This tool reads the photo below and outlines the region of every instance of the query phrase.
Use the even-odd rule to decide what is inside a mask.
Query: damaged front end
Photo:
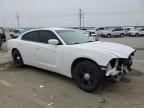
[[[126,74],[133,69],[131,69],[131,68],[133,61],[132,61],[134,54],[133,52],[127,59],[123,58],[115,58],[110,61],[107,66],[105,70],[105,76],[110,78],[113,79],[113,80],[118,82],[121,78],[123,78],[125,74]]]

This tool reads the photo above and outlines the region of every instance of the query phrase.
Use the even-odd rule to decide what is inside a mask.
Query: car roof
[[[35,29],[31,29],[34,30],[49,30],[53,31],[54,29],[54,31],[59,30],[73,30],[75,29],[63,28],[37,28]]]

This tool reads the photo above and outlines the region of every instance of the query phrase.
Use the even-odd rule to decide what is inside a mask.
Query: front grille
[[[119,60],[118,58],[118,62],[117,69],[120,70],[121,70],[122,66],[128,66],[129,62],[131,59],[126,59],[120,58]],[[112,59],[110,62],[111,67],[114,68],[116,64],[117,59]]]

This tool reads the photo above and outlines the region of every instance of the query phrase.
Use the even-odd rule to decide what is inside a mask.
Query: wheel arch
[[[138,31],[137,33],[136,31],[135,35],[139,35]]]
[[[14,48],[11,50],[11,55],[15,50],[20,51],[16,48]]]
[[[111,33],[107,33],[107,35],[111,35]]]
[[[122,35],[126,35],[123,33],[119,34]]]
[[[99,67],[100,70],[100,66],[97,64],[98,63],[93,60],[89,58],[83,57],[79,57],[81,58],[77,58],[72,62],[71,69],[71,75],[73,79],[74,70],[75,66],[79,63],[83,61],[89,61],[93,63]]]

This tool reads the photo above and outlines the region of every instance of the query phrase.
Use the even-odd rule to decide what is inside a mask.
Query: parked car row
[[[103,37],[108,37],[106,38],[115,37],[123,37],[125,34],[125,30],[122,28],[113,28],[115,29],[111,29],[107,30],[109,29],[101,30],[99,31],[97,28],[96,32],[97,34]]]
[[[135,37],[133,36],[137,37],[140,36],[144,36],[144,28],[142,28],[132,29],[132,30],[127,28],[119,27],[113,28],[103,27],[99,27],[101,28],[96,28],[88,30],[78,30],[88,36],[93,37],[96,39],[94,40],[98,40],[98,37],[103,37],[105,38],[118,37],[131,36]],[[10,32],[11,39],[12,38],[16,38],[18,37],[23,33],[29,30],[29,29],[22,28],[20,29],[15,29]]]
[[[140,28],[131,30],[132,29],[126,29],[122,27],[110,28],[104,27],[100,27],[102,28],[96,28],[92,30],[88,30],[86,31],[93,33],[94,31],[96,35],[102,37],[109,38],[113,37],[117,37],[132,36],[137,36],[135,37],[139,36],[143,36],[144,34],[144,28]]]

